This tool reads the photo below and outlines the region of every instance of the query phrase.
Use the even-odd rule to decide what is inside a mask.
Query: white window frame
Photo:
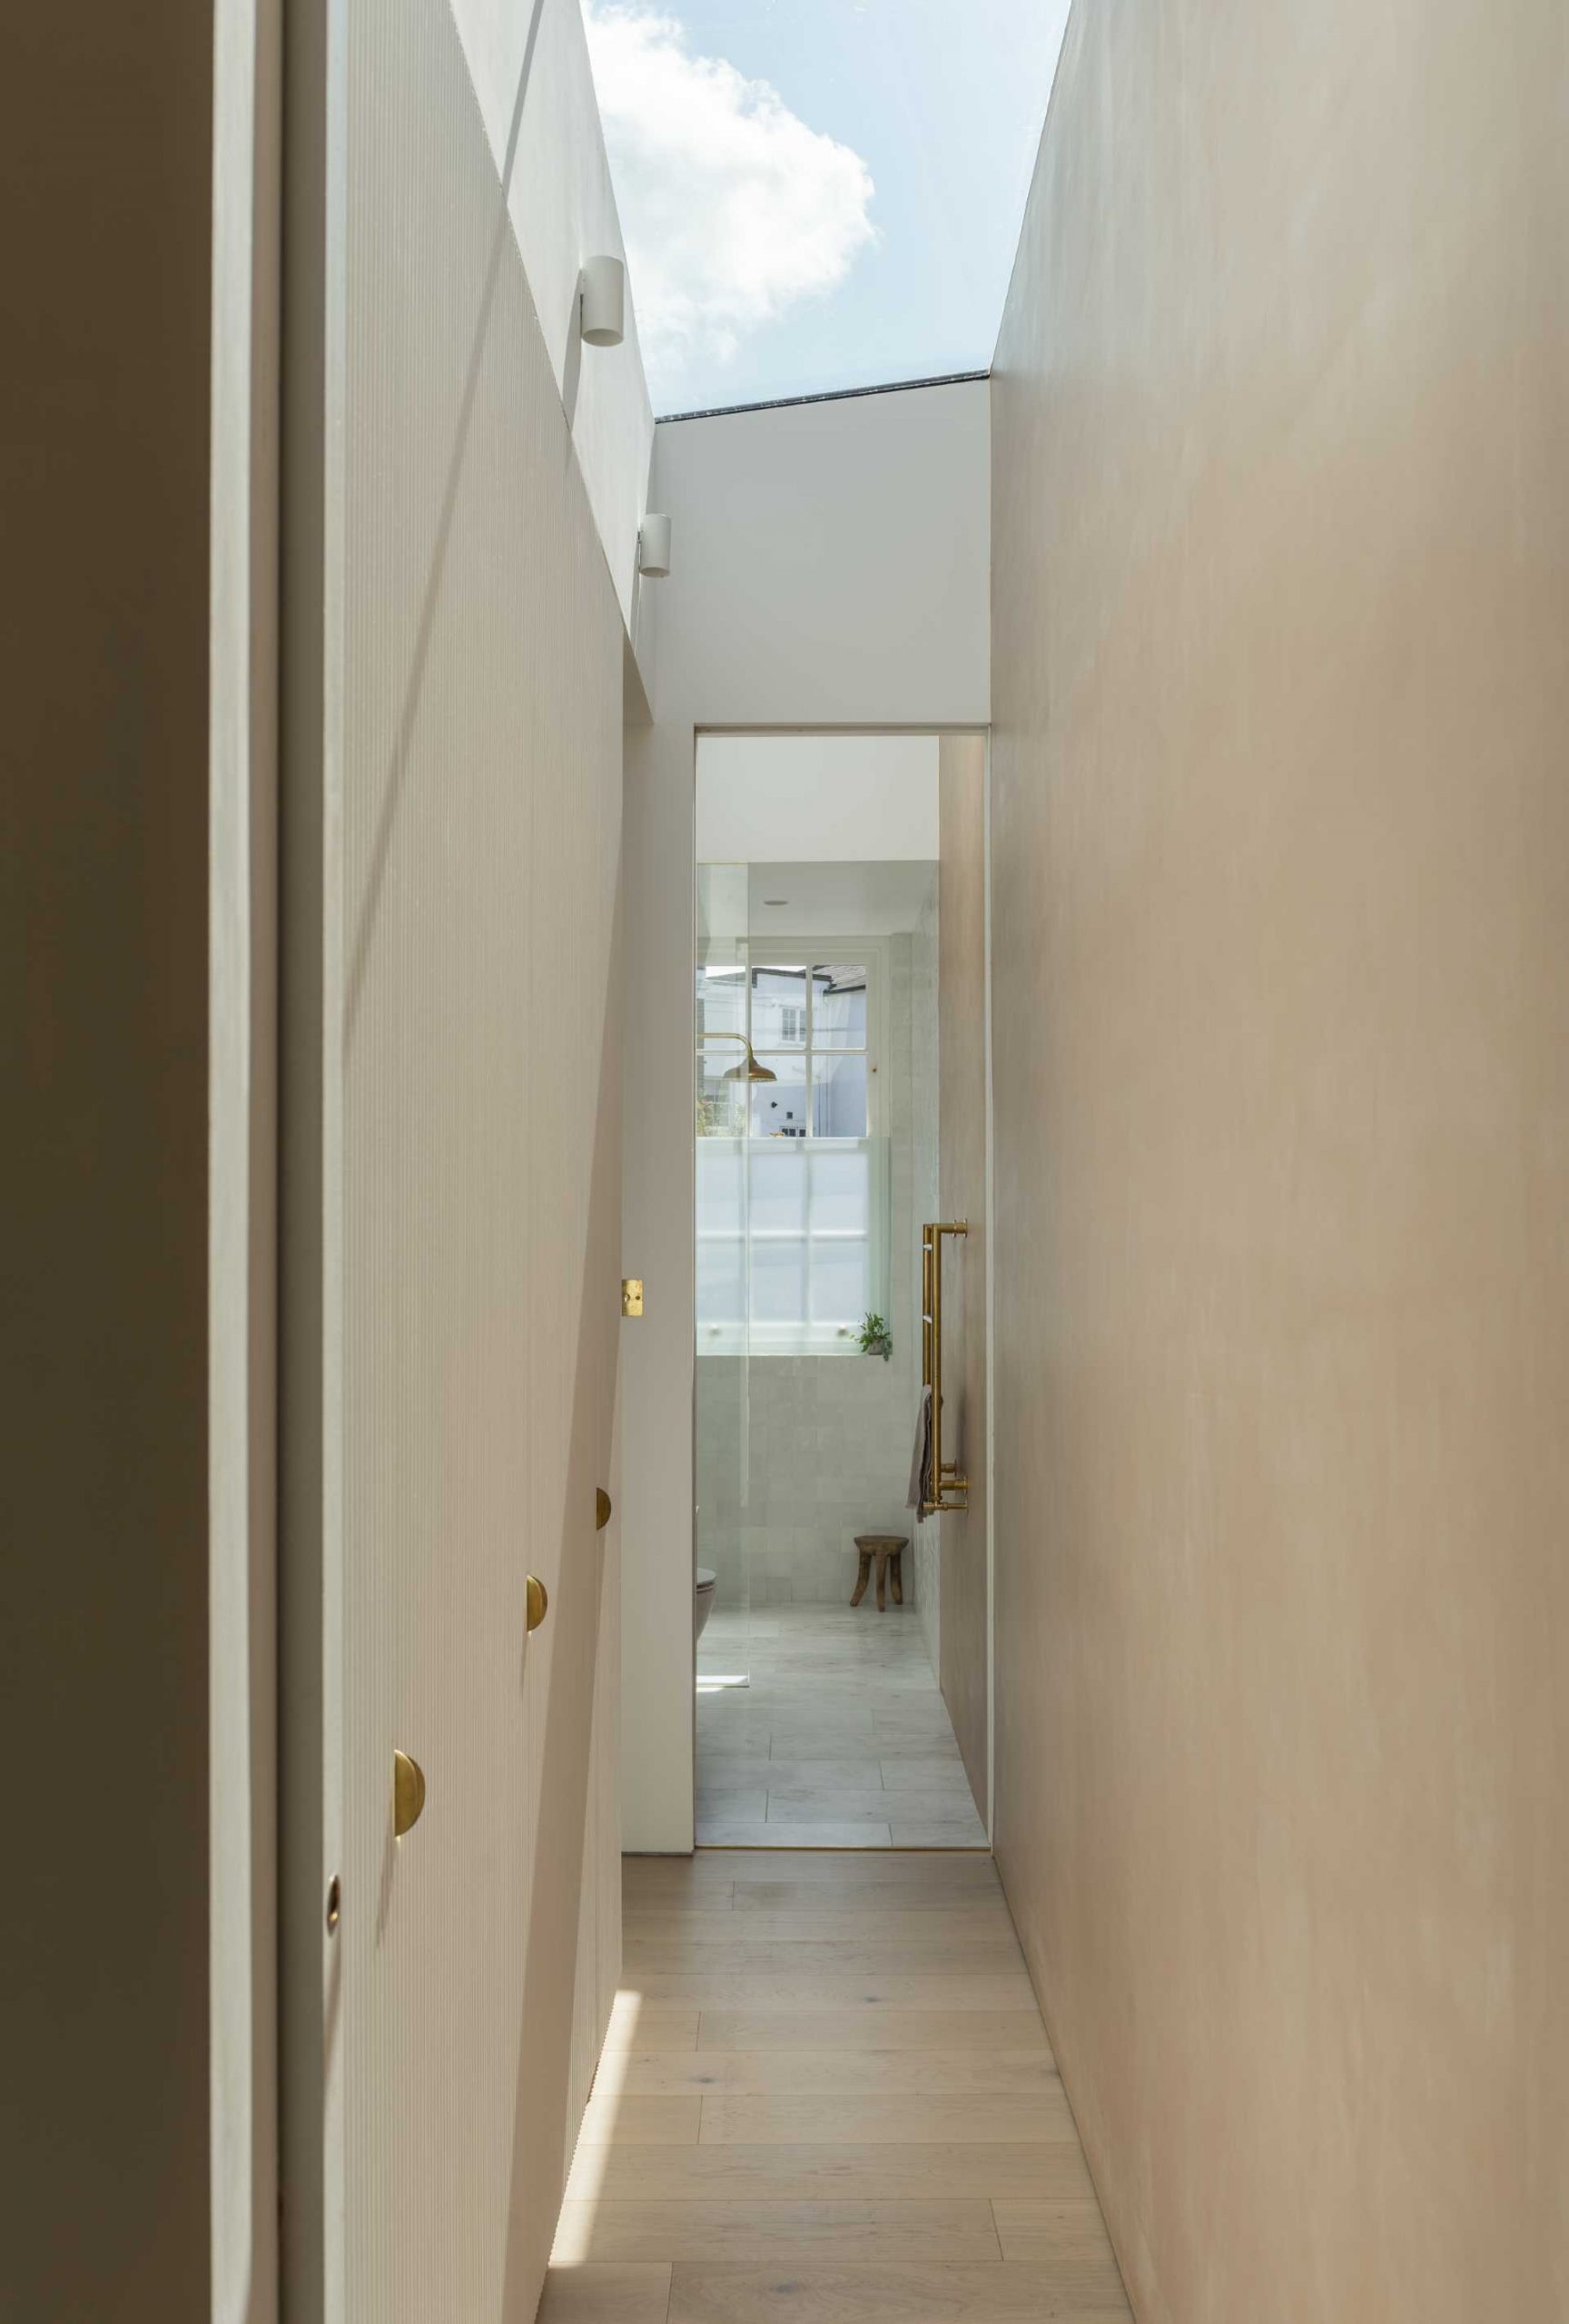
[[[807,1099],[804,1136],[784,1142],[803,1149],[803,1168],[813,1147],[864,1151],[868,1157],[868,1308],[888,1313],[889,1179],[883,1063],[886,1051],[890,949],[886,938],[840,934],[773,937],[756,933],[734,941],[734,965],[744,972],[743,1031],[753,1039],[753,971],[797,961],[807,970],[803,1043],[780,1049],[755,1049],[761,1063],[785,1054],[804,1059]],[[864,965],[868,980],[865,1040],[867,1117],[863,1137],[824,1138],[812,1128],[811,1064],[817,1047],[812,1039],[810,970],[834,962]],[[834,1239],[832,1230],[814,1236],[809,1227],[804,1238],[806,1321],[798,1324],[762,1324],[751,1322],[749,1266],[745,1272],[743,1320],[737,1324],[700,1324],[697,1353],[755,1357],[860,1354],[856,1330],[848,1324],[812,1324],[810,1315],[813,1243]],[[794,1230],[753,1230],[748,1220],[737,1238],[715,1231],[709,1240],[739,1239],[748,1252],[756,1241],[800,1241]],[[751,1155],[779,1141],[752,1135],[749,1101],[746,1133],[732,1141],[745,1149],[748,1164],[742,1184],[749,1191]],[[841,1043],[823,1049],[822,1055],[863,1054]],[[699,963],[703,966],[731,965],[729,958]],[[727,943],[716,949],[728,955],[733,948]],[[844,1229],[844,1239],[859,1239]]]

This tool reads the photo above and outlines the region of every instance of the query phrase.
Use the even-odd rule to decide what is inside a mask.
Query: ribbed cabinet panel
[[[621,794],[621,623],[457,34],[445,5],[353,0],[348,10],[342,669],[344,1912],[337,2038],[343,2078],[344,2244],[349,2324],[478,2324],[534,2315],[565,2170],[617,1970],[612,1635],[601,1640],[602,1605],[617,1601],[613,1531],[595,1532],[594,1486],[610,1482],[618,1310],[618,1070],[613,998]],[[401,1841],[390,1831],[393,1748],[417,1758],[429,1787],[423,1818]],[[527,1638],[524,1586],[532,1571],[551,1594],[547,1623]]]

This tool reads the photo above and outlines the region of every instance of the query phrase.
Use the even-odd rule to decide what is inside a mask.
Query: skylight
[[[660,414],[986,369],[989,365],[1070,0],[583,0],[654,408]]]

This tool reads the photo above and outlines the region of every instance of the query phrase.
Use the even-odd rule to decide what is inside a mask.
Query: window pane
[[[752,1319],[757,1324],[801,1323],[804,1317],[804,1241],[754,1242],[751,1250]]]
[[[743,1195],[743,1148],[738,1138],[725,1141],[705,1140],[699,1143],[696,1155],[696,1217],[698,1233],[740,1234],[744,1226]]]
[[[732,963],[698,968],[696,979],[697,1029],[699,1036],[713,1032],[737,1034],[745,1032],[745,969]],[[742,1054],[738,1042],[726,1042],[737,1058]]]
[[[729,1081],[725,1077],[725,1055],[740,1056],[743,1052],[715,1046],[699,1052],[699,1081],[696,1131],[700,1141],[715,1137],[735,1137],[745,1133],[746,1118],[746,1084]]]
[[[864,966],[828,965],[813,969],[814,1046],[864,1049],[867,1037],[867,975]]]
[[[785,1232],[800,1236],[805,1229],[805,1146],[782,1143],[779,1147],[752,1153],[750,1162],[751,1184],[751,1230],[753,1234]]]
[[[817,1324],[859,1324],[868,1309],[867,1246],[863,1241],[813,1241],[811,1268],[811,1320]]]
[[[863,1235],[869,1233],[870,1157],[865,1149],[845,1150],[809,1144],[805,1149],[810,1158],[810,1225],[814,1235],[828,1231],[853,1232]]]
[[[805,1136],[806,1119],[805,1065],[804,1057],[776,1053],[759,1057],[759,1062],[770,1068],[777,1077],[774,1084],[750,1083],[752,1135],[756,1137],[801,1137]]]
[[[745,1276],[744,1246],[739,1237],[707,1240],[700,1233],[696,1248],[696,1315],[699,1327],[730,1324],[739,1329],[744,1320],[744,1295]]]
[[[813,1135],[826,1137],[864,1137],[867,1134],[867,1060],[864,1055],[813,1054]]]
[[[698,1076],[697,1137],[736,1135],[745,1128],[746,1084],[727,1079],[731,1068],[744,1060],[745,970],[735,966],[701,967],[697,973],[696,1001]]]
[[[752,1039],[755,1049],[800,1047],[805,1042],[806,971],[804,965],[753,966],[752,973]]]

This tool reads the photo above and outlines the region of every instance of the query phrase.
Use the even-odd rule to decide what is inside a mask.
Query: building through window
[[[879,947],[828,941],[780,959],[778,946],[735,945],[735,958],[705,963],[697,972],[697,1309],[699,1346],[709,1352],[795,1353],[855,1348],[855,1334],[869,1310],[885,1308],[884,1142],[874,1117],[875,1068],[883,981]],[[748,1078],[748,1050],[773,1079]]]

